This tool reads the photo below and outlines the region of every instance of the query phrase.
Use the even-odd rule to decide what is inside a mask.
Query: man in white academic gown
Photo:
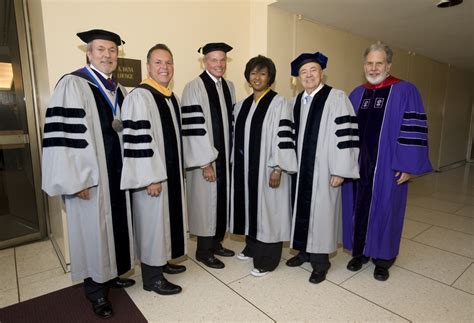
[[[168,87],[174,73],[173,55],[165,44],[157,44],[147,52],[147,69],[149,77],[128,95],[124,101],[122,111],[122,117],[124,128],[124,163],[121,184],[122,189],[133,189],[132,193],[134,225],[138,258],[141,262],[141,270],[144,289],[163,295],[178,294],[182,287],[169,282],[162,273],[175,274],[186,271],[185,266],[172,264],[166,261],[185,255],[186,245],[184,216],[185,210],[183,169],[180,126],[181,122],[178,99]]]
[[[324,281],[330,267],[329,254],[336,251],[338,242],[342,240],[342,218],[341,185],[345,178],[359,178],[358,157],[358,127],[353,107],[345,93],[322,83],[323,71],[327,64],[327,57],[321,53],[302,53],[291,64],[291,74],[299,79],[305,90],[294,98],[293,107],[297,147],[298,173],[293,179],[293,216],[291,240],[291,247],[299,251],[298,255],[288,260],[286,264],[291,267],[300,266],[306,261],[310,261],[313,268],[309,281],[316,284]]]
[[[189,212],[188,216],[190,233],[197,236],[196,259],[211,268],[224,268],[225,264],[214,256],[234,257],[234,252],[223,247],[221,243],[224,238],[228,226],[230,178],[230,135],[232,112],[232,108],[235,101],[235,91],[232,82],[224,80],[223,76],[226,70],[227,54],[233,48],[224,43],[208,43],[197,51],[204,54],[205,71],[185,86],[182,97],[182,129],[184,162],[186,169],[187,192]]]
[[[113,315],[112,307],[107,297],[109,287],[127,287],[136,283],[130,279],[117,278],[131,269],[134,264],[134,254],[130,202],[128,191],[120,190],[120,180],[122,168],[122,131],[120,117],[120,107],[127,91],[111,78],[118,62],[118,46],[123,42],[117,34],[104,30],[94,29],[77,34],[87,45],[87,57],[90,64],[61,78],[56,87],[48,105],[44,128],[42,171],[42,188],[50,196],[61,195],[64,200],[67,216],[71,261],[72,281],[84,280],[86,296],[92,303],[94,312],[100,317],[107,318]]]

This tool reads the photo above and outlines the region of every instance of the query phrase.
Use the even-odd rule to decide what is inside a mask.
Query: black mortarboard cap
[[[82,32],[76,34],[83,42],[88,43],[96,39],[100,39],[112,41],[119,46],[126,43],[122,40],[118,34],[106,30],[98,29],[93,29],[91,30],[86,31]]]
[[[209,43],[198,49],[198,52],[203,54],[204,55],[205,55],[210,52],[215,51],[222,51],[226,53],[232,50],[233,48],[227,44],[222,42],[217,42],[219,43]]]
[[[323,70],[325,69],[327,65],[328,57],[323,54],[319,52],[315,52],[317,53],[303,53],[301,54],[291,62],[291,76],[293,76],[297,77],[299,74],[299,69],[305,64],[310,62],[314,62],[318,63],[321,67],[322,71]]]

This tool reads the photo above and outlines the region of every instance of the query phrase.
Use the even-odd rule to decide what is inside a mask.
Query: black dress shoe
[[[225,257],[233,257],[235,254],[235,252],[231,250],[227,249],[223,247],[220,249],[213,249],[213,253],[216,255],[222,256]]]
[[[365,264],[369,261],[369,257],[361,256],[356,256],[358,257],[354,257],[348,262],[347,267],[347,269],[351,271],[357,271],[361,269],[363,265],[364,264]]]
[[[306,262],[300,255],[297,255],[293,257],[286,261],[286,265],[290,267],[296,267],[300,266]]]
[[[155,281],[152,286],[144,285],[143,284],[143,289],[147,291],[153,291],[161,295],[171,295],[180,293],[183,289],[181,287],[170,282],[165,278],[163,277]]]
[[[309,279],[309,282],[316,284],[320,283],[326,279],[326,277],[328,270],[324,270],[320,272],[318,271],[313,270],[313,271]]]
[[[378,266],[376,266],[374,270],[374,278],[377,280],[382,281],[386,281],[389,277],[389,273],[388,269]]]
[[[165,264],[162,269],[164,273],[171,274],[178,274],[183,272],[186,271],[186,267],[182,265],[176,265],[169,263]]]
[[[110,281],[110,287],[113,288],[126,288],[134,285],[135,283],[136,282],[132,279],[124,278],[116,278]]]
[[[214,256],[210,256],[205,258],[197,257],[195,259],[203,263],[210,268],[221,269],[225,267],[225,264]]]
[[[94,313],[98,316],[105,319],[105,318],[109,318],[113,316],[113,312],[112,307],[110,303],[107,299],[103,298],[99,298],[99,299],[93,302],[92,303]]]

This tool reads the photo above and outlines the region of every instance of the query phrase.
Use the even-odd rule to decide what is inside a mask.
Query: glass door
[[[34,108],[32,97],[32,86],[27,43],[27,38],[22,5],[22,1],[6,0],[0,0],[0,150],[0,249],[45,237],[45,224],[42,197],[39,182],[39,159]]]

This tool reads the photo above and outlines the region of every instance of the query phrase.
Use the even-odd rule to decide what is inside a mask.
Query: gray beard
[[[371,76],[366,76],[366,79],[370,84],[375,85],[379,84],[385,80],[389,75],[389,73],[384,73],[384,74],[379,76],[376,78],[375,79],[370,77]]]

